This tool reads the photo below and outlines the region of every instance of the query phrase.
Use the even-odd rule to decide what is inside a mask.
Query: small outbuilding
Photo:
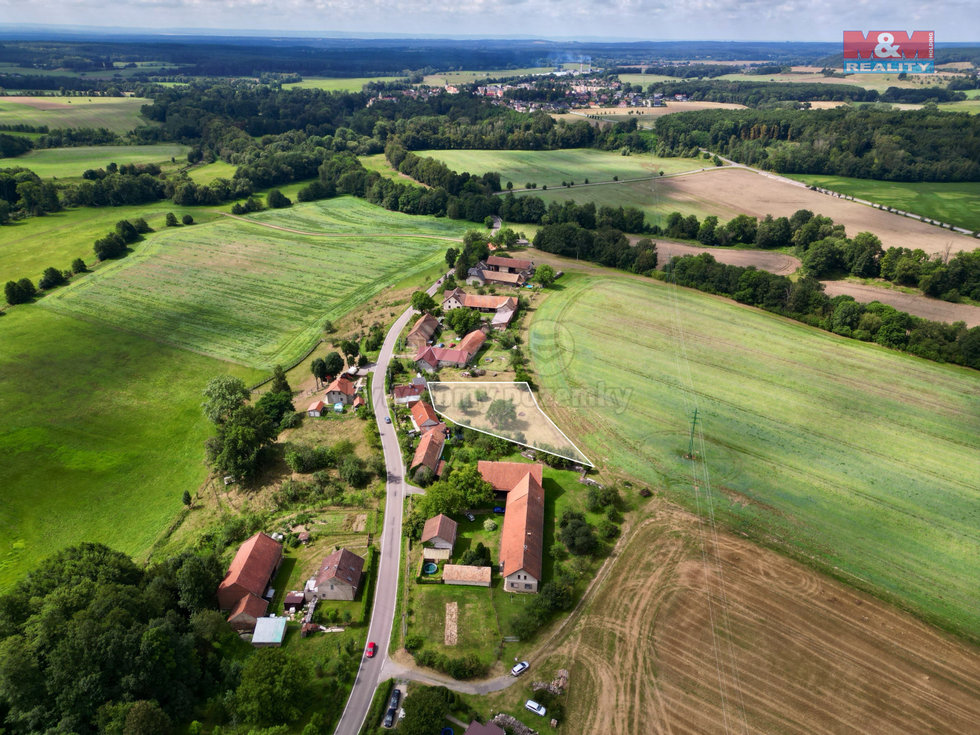
[[[232,610],[227,620],[231,628],[240,634],[253,632],[257,620],[265,616],[268,608],[268,601],[250,593],[243,596]]]
[[[305,596],[303,592],[292,591],[285,595],[283,605],[285,609],[295,611],[303,607],[305,603]]]
[[[276,647],[281,646],[285,636],[287,621],[285,617],[270,616],[258,618],[256,621],[252,638],[252,645],[256,647]]]
[[[492,568],[487,566],[479,566],[446,564],[443,567],[442,579],[444,584],[491,587]]]
[[[324,401],[318,400],[312,403],[311,403],[307,410],[308,417],[320,417],[325,407]]]
[[[506,731],[492,722],[484,724],[477,721],[473,720],[465,730],[464,735],[506,735]]]

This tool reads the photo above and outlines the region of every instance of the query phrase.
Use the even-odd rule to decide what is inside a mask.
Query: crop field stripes
[[[690,367],[685,334],[677,300],[677,284],[670,282],[667,286],[670,293],[671,316],[677,333],[679,350],[673,352],[678,381],[687,385],[680,392],[692,417],[691,437],[688,459],[691,469],[691,479],[695,500],[698,536],[708,610],[723,719],[726,733],[739,732],[748,735],[748,727],[737,654],[734,647],[731,621],[728,614],[729,603],[724,576],[724,562],[721,555],[711,493],[711,488],[702,423],[698,419],[700,409],[694,390],[694,382]],[[709,556],[713,556],[713,563],[717,573],[717,592],[720,599],[720,615],[724,637],[727,642],[730,673],[734,682],[735,696],[741,728],[734,730],[729,720],[728,703],[729,695],[724,673],[725,666],[720,652],[711,580]],[[710,554],[705,536],[705,514],[710,527]],[[696,442],[699,454],[691,451]]]

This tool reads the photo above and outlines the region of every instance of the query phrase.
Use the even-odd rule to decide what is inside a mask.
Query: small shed
[[[287,621],[285,617],[270,616],[270,617],[257,618],[252,638],[252,645],[256,647],[262,647],[281,646],[286,630],[286,625]]]
[[[359,395],[354,398],[352,405],[355,410],[360,407],[365,405],[365,401],[362,396]]]
[[[302,607],[305,603],[305,596],[303,592],[291,591],[285,596],[283,604],[285,609],[291,609],[294,611]]]
[[[320,417],[325,406],[323,401],[318,400],[312,403],[311,403],[307,410],[308,416],[313,417]]]
[[[490,587],[491,583],[491,575],[492,571],[491,567],[485,566],[455,565],[447,564],[443,566],[443,582],[446,584]]]

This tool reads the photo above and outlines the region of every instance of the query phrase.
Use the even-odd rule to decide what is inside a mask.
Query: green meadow
[[[85,170],[103,168],[113,162],[119,165],[130,164],[158,164],[162,167],[172,168],[171,159],[175,158],[179,162],[186,157],[189,147],[179,144],[167,143],[143,146],[90,146],[33,150],[16,158],[3,160],[3,166],[21,166],[30,169],[42,178],[65,178],[80,177]]]
[[[610,183],[597,185],[549,188],[543,192],[540,188],[519,194],[539,197],[546,203],[573,200],[578,203],[594,202],[596,206],[633,206],[643,211],[649,224],[662,224],[667,214],[676,210],[684,215],[694,214],[700,218],[709,215],[717,215],[723,222],[737,213],[726,211],[714,202],[674,194],[669,179],[654,178],[645,180]],[[710,165],[710,161],[693,161],[689,159],[666,159],[688,161],[699,166]]]
[[[896,603],[949,630],[980,639],[980,506],[977,502],[977,479],[980,475],[980,380],[976,371],[938,364],[836,336],[719,298],[659,283],[627,278],[572,276],[536,310],[528,340],[546,404],[556,402],[556,418],[594,461],[645,482],[694,511]],[[695,408],[699,414],[694,446],[698,461],[685,460]]]
[[[485,70],[466,70],[439,72],[424,77],[423,84],[431,86],[440,86],[464,84],[469,84],[480,80],[494,78],[506,78],[519,76],[547,74],[555,70],[555,66],[542,66],[507,69]],[[571,62],[559,65],[563,69],[577,69],[579,65]]]
[[[192,168],[187,172],[190,178],[198,185],[206,185],[219,178],[232,179],[237,169],[237,165],[221,161],[217,161],[207,164],[199,165]]]
[[[980,212],[976,206],[980,198],[980,182],[896,182],[822,175],[788,174],[790,178],[877,203],[910,212],[975,231],[980,231]]]
[[[140,113],[140,108],[151,101],[143,98],[127,97],[65,97],[45,96],[38,101],[60,103],[55,109],[39,109],[32,105],[0,97],[0,125],[10,125],[21,124],[53,128],[106,128],[122,135],[138,126],[150,124]]]
[[[678,158],[661,158],[647,153],[624,156],[619,153],[585,148],[547,151],[469,150],[432,150],[419,152],[419,156],[435,158],[456,171],[479,175],[492,171],[500,173],[502,187],[509,181],[517,188],[522,188],[529,182],[537,184],[539,191],[544,184],[551,188],[560,187],[562,181],[571,181],[581,185],[587,179],[591,182],[613,181],[614,177],[628,179],[657,176],[661,170],[668,174],[702,168],[707,163],[698,159]]]
[[[400,77],[390,76],[376,77],[334,78],[308,77],[299,82],[287,83],[282,85],[284,89],[317,89],[331,92],[335,91],[342,92],[359,92],[365,84],[372,82],[390,82],[395,81]]]
[[[84,278],[43,298],[42,307],[102,322],[202,354],[262,369],[294,360],[316,340],[325,319],[336,319],[416,269],[424,269],[441,260],[451,234],[461,232],[459,223],[391,213],[349,197],[259,213],[249,221],[227,218],[198,226],[173,228],[152,235],[129,256],[102,268],[96,277]]]
[[[35,281],[48,266],[66,270],[75,258],[81,257],[90,267],[95,261],[93,242],[111,231],[119,220],[143,217],[151,227],[157,230],[165,229],[165,214],[172,211],[179,218],[189,213],[196,222],[206,222],[218,216],[214,211],[199,207],[180,207],[169,201],[161,201],[145,204],[98,208],[78,208],[12,222],[0,228],[0,282],[27,277]]]
[[[34,305],[10,310],[0,321],[0,453],[3,457],[0,484],[0,590],[8,587],[43,558],[69,544],[95,540],[138,556],[147,551],[177,513],[184,489],[194,492],[204,479],[203,444],[209,430],[200,410],[201,392],[211,376],[232,373],[250,382],[262,376],[258,372],[172,348],[106,324],[77,319]]]

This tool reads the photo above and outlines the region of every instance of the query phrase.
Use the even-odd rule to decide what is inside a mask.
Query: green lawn
[[[939,104],[938,108],[943,111],[958,112],[966,112],[972,114],[980,114],[980,99],[973,98],[965,100]]]
[[[877,203],[935,219],[975,231],[980,231],[980,210],[976,207],[980,198],[980,182],[937,183],[933,182],[895,182],[822,175],[788,174],[790,178]]]
[[[94,263],[93,243],[97,239],[105,236],[119,220],[143,217],[153,229],[164,229],[166,213],[172,211],[179,218],[188,213],[198,222],[206,222],[219,216],[209,209],[198,207],[180,207],[167,200],[145,204],[119,207],[79,208],[13,222],[0,228],[0,282],[27,277],[36,281],[46,267],[52,266],[61,269],[67,269],[75,258],[80,257],[90,265]]]
[[[0,488],[0,590],[9,586],[44,557],[69,544],[96,540],[137,556],[147,551],[181,506],[183,490],[195,491],[204,478],[203,443],[209,431],[200,409],[201,391],[210,377],[230,372],[252,382],[256,372],[166,346],[106,325],[78,320],[37,306],[15,308],[0,319],[0,454],[3,458]]]
[[[281,86],[285,89],[317,89],[326,91],[353,92],[360,92],[365,84],[372,82],[389,82],[396,81],[399,77],[389,76],[377,77],[335,78],[308,77],[299,82],[288,83]]]
[[[623,156],[618,153],[585,148],[548,151],[446,150],[419,151],[418,155],[435,158],[456,171],[480,175],[491,170],[500,173],[502,187],[509,181],[517,188],[523,188],[528,181],[540,186],[546,185],[550,188],[560,186],[562,181],[572,181],[580,185],[586,178],[591,182],[612,181],[614,176],[624,179],[656,176],[661,169],[667,174],[702,168],[706,163],[699,160],[682,158],[661,158],[648,154],[638,154]]]
[[[4,165],[15,165],[29,168],[42,178],[61,178],[80,177],[86,169],[104,168],[111,162],[121,165],[135,163],[139,164],[154,163],[172,169],[171,158],[185,159],[189,147],[183,145],[167,143],[144,146],[89,146],[33,150],[17,158],[4,160]]]
[[[369,171],[373,171],[378,173],[385,179],[406,181],[411,180],[391,167],[383,153],[359,157],[360,162]]]
[[[34,126],[46,125],[50,128],[107,128],[116,133],[125,133],[141,125],[150,123],[140,115],[140,108],[152,101],[144,98],[84,97],[57,97],[51,96],[38,99],[47,102],[57,103],[61,106],[54,109],[42,109],[20,102],[13,102],[0,96],[0,125],[24,124]]]
[[[427,268],[442,259],[448,241],[419,237],[429,232],[445,238],[459,223],[391,213],[349,197],[256,214],[254,220],[303,231],[351,233],[335,237],[299,234],[228,218],[202,225],[169,229],[151,236],[127,257],[102,269],[100,273],[54,292],[41,301],[45,308],[100,321],[203,354],[259,368],[289,363],[313,344],[325,319],[335,320],[414,270]],[[402,227],[409,231],[410,237],[393,237]]]
[[[980,638],[980,545],[976,479],[980,476],[980,382],[975,371],[938,364],[836,336],[701,293],[624,277],[573,277],[537,309],[528,336],[547,411],[552,396],[567,406],[555,418],[567,420],[573,437],[593,459],[666,491],[673,499],[697,511],[691,473],[709,497],[715,520],[869,589],[946,628]],[[705,464],[684,460],[695,406],[704,443],[696,446]],[[563,364],[555,365],[554,331],[547,324],[561,322]]]

